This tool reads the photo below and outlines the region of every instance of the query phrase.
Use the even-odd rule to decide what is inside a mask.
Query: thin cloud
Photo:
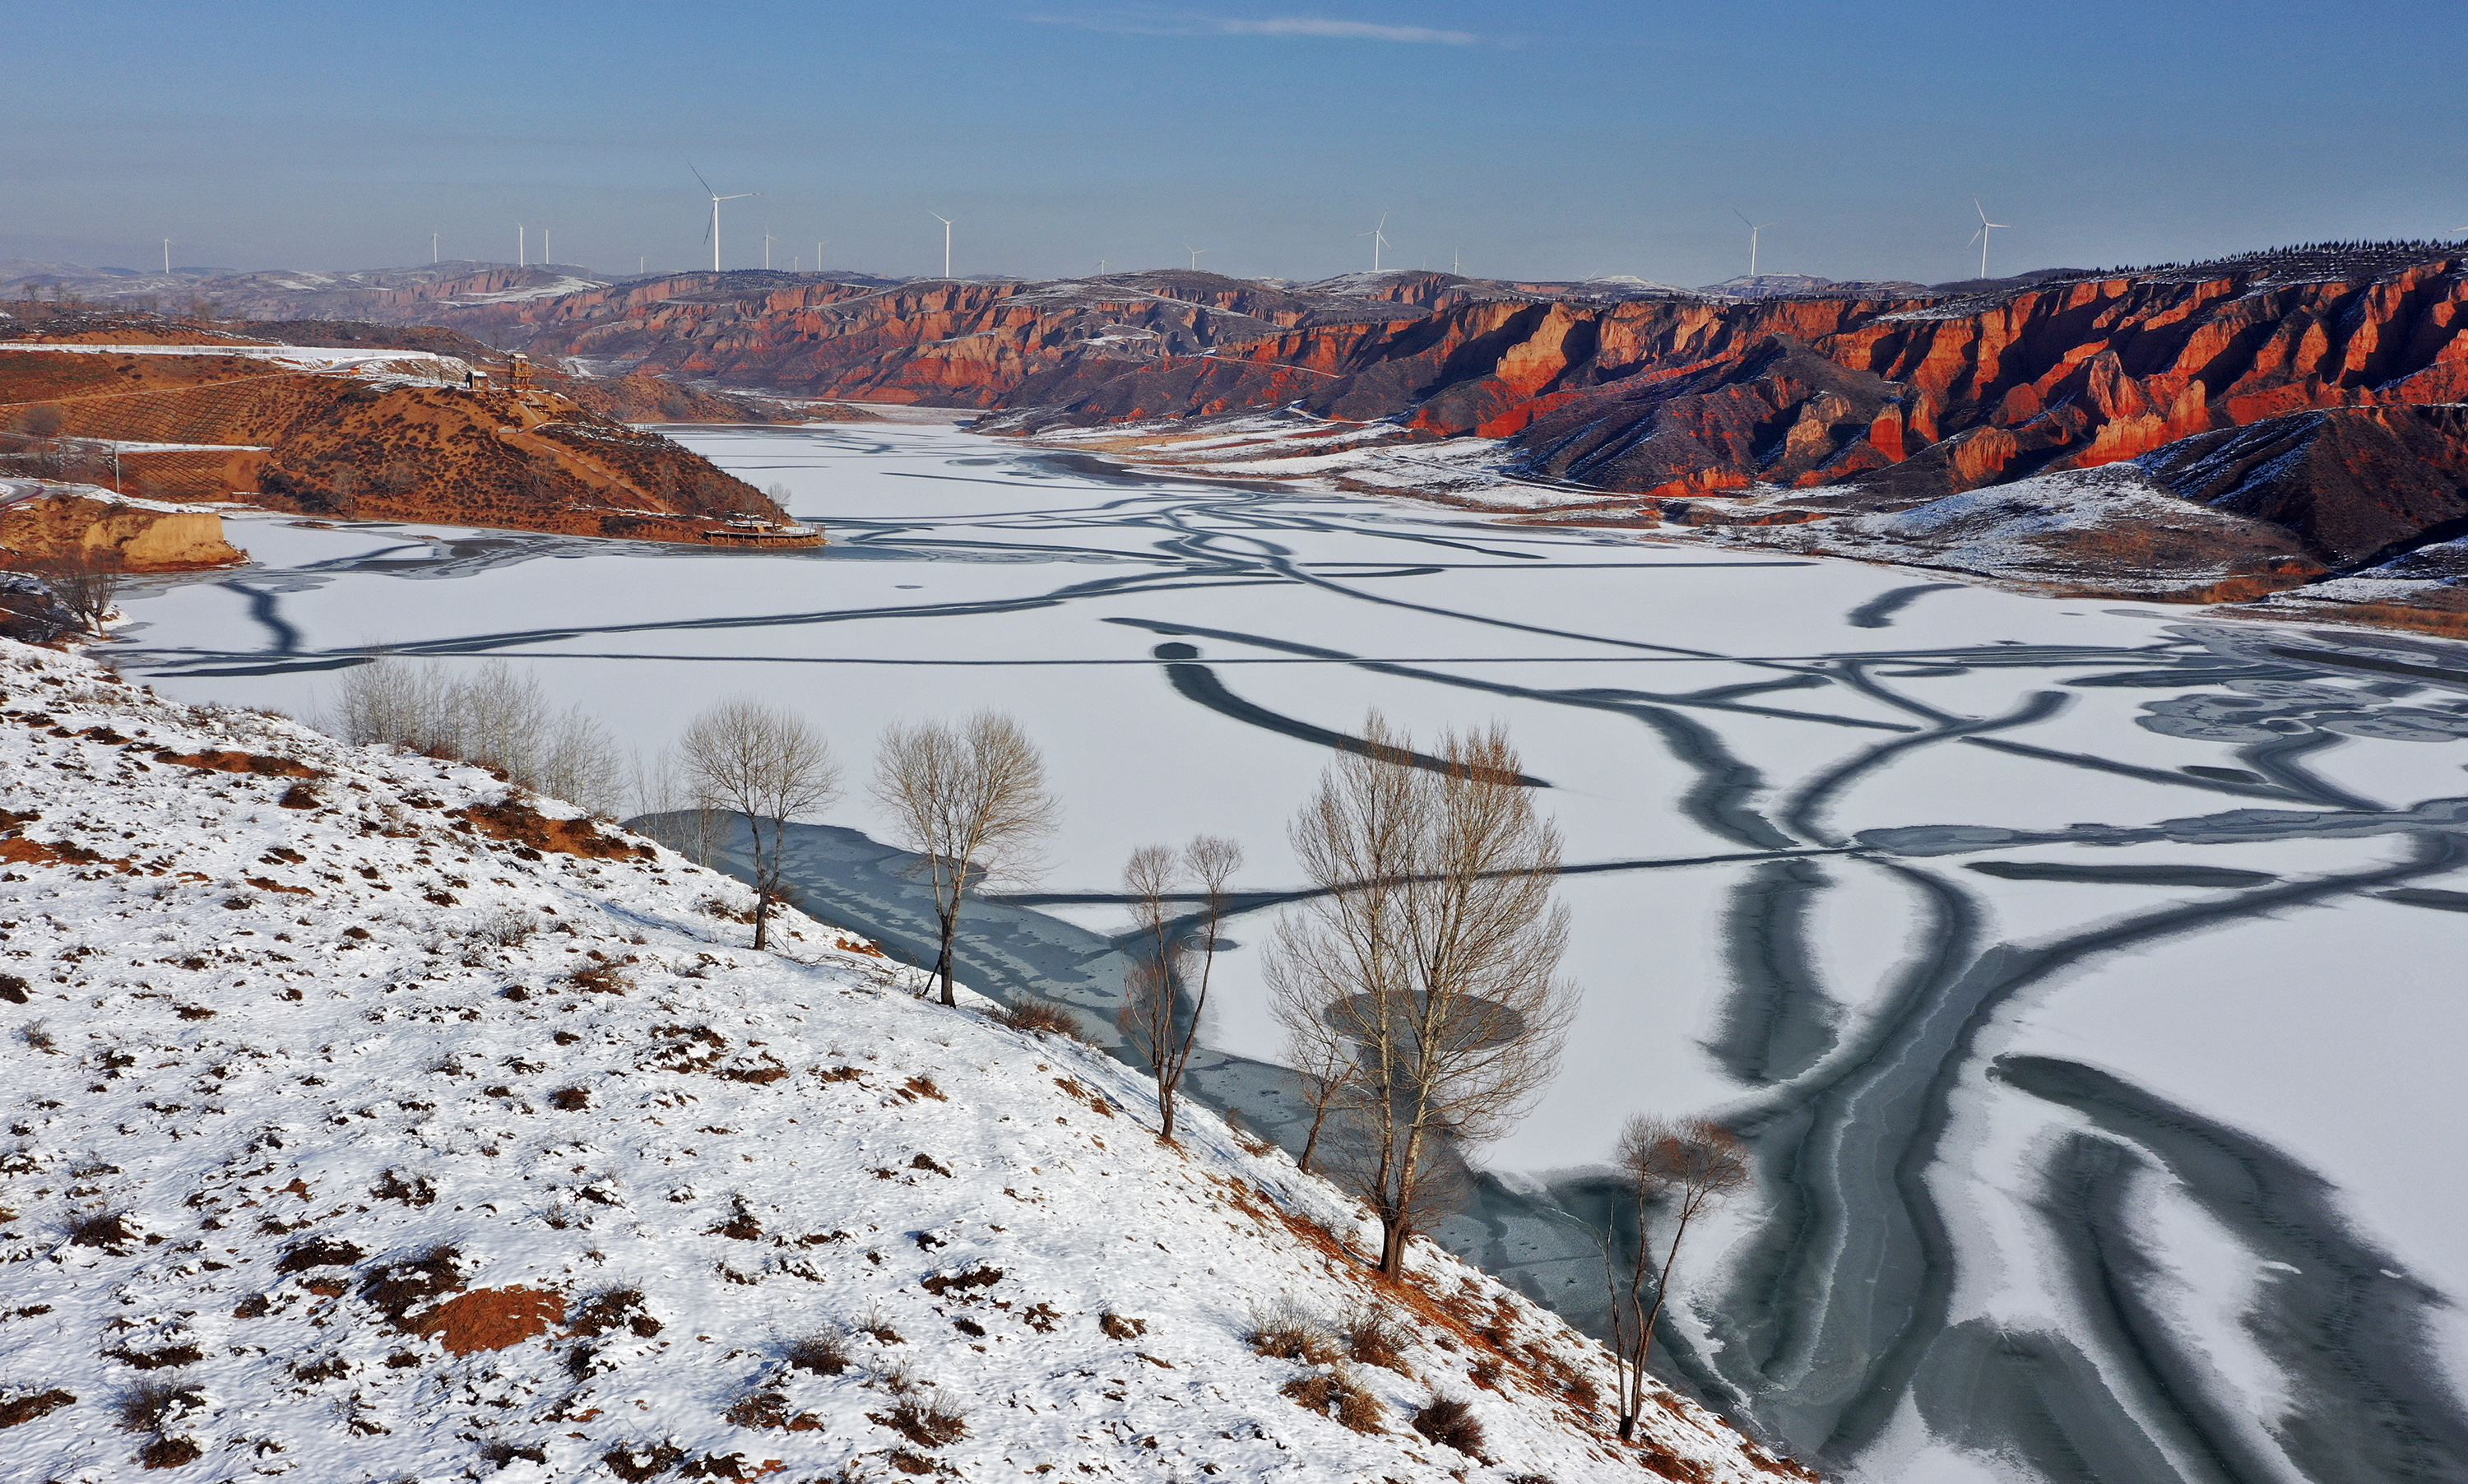
[[[1219,34],[1302,36],[1463,46],[1474,44],[1480,38],[1473,33],[1314,18],[1291,17],[1256,20],[1213,20],[1207,24]]]
[[[1206,36],[1260,36],[1378,41],[1399,43],[1462,46],[1476,44],[1482,37],[1468,32],[1300,16],[1245,19],[1119,11],[1090,15],[1034,15],[1023,17],[1029,21],[1120,34]]]

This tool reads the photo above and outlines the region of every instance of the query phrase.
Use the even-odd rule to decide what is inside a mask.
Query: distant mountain
[[[1808,275],[1761,274],[1739,276],[1695,290],[1705,294],[1738,298],[1793,297],[1845,297],[1877,298],[1924,296],[1931,291],[1927,285],[1906,281],[1839,281]]]

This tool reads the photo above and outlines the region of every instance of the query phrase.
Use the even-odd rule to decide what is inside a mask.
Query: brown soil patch
[[[462,1355],[508,1348],[537,1336],[563,1320],[566,1305],[564,1295],[553,1291],[514,1287],[505,1289],[469,1290],[443,1302],[407,1326],[408,1333],[437,1336],[451,1354]]]
[[[105,857],[95,852],[69,842],[40,842],[11,835],[0,839],[0,861],[30,864],[99,864],[110,866],[124,873],[133,869],[133,862],[125,858]]]
[[[158,749],[152,754],[158,762],[202,769],[235,773],[300,778],[314,778],[324,776],[320,771],[296,760],[253,754],[243,751],[206,751],[185,754],[175,753],[168,749]]]
[[[56,1388],[38,1394],[16,1397],[0,1403],[0,1428],[11,1427],[39,1418],[57,1408],[73,1404],[78,1398],[67,1391]]]
[[[550,819],[521,801],[510,798],[495,804],[476,805],[451,812],[451,816],[467,820],[477,833],[535,849],[595,858],[652,858],[655,853],[651,846],[638,846],[601,833],[589,818]]]

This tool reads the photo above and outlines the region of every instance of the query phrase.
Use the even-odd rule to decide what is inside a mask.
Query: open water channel
[[[169,694],[315,713],[337,670],[379,650],[462,664],[504,657],[651,752],[714,698],[759,693],[819,722],[859,780],[886,722],[993,707],[1016,714],[1043,746],[1065,813],[1040,879],[972,918],[963,972],[989,994],[1043,993],[1102,1014],[1120,982],[1118,873],[1130,848],[1206,832],[1244,842],[1245,893],[1209,1022],[1205,1091],[1274,1133],[1287,1097],[1250,949],[1299,883],[1283,830],[1328,759],[1374,707],[1416,734],[1504,720],[1565,835],[1581,1016],[1557,1081],[1514,1136],[1475,1153],[1489,1177],[1440,1237],[1581,1319],[1600,1306],[1599,1169],[1621,1120],[1635,1110],[1721,1118],[1754,1144],[1761,1181],[1683,1254],[1668,1362],[1699,1393],[1802,1458],[1875,1480],[2468,1480],[2468,1181],[2460,1172],[2468,1038],[2468,646],[2207,620],[2202,611],[2019,596],[1882,567],[1722,552],[1629,532],[1520,525],[1439,508],[1141,475],[922,420],[882,423],[668,430],[833,532],[828,550],[751,554],[496,532],[235,518],[249,569],[153,583],[131,600],[122,662]],[[795,872],[816,911],[916,950],[922,905],[857,791],[799,841]]]

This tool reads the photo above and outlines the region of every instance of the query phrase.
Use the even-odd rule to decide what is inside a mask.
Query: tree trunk
[[[1395,1216],[1383,1214],[1382,1251],[1378,1268],[1382,1273],[1393,1277],[1402,1276],[1406,1242],[1411,1230],[1403,1214]]]
[[[960,903],[955,900],[948,910],[941,916],[941,945],[937,968],[941,990],[941,1003],[946,1006],[955,1006],[956,1002],[953,985],[953,947]]]
[[[1315,1105],[1314,1117],[1307,1135],[1306,1142],[1298,1158],[1298,1171],[1309,1175],[1317,1143],[1321,1134],[1331,1099],[1325,1096]]]
[[[767,947],[767,918],[770,894],[767,882],[758,884],[754,925],[755,929],[753,947],[758,952]]]

